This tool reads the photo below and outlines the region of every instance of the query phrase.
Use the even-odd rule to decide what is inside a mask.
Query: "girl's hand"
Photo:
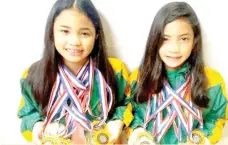
[[[118,139],[122,132],[124,124],[122,120],[112,120],[114,121],[109,121],[107,124],[108,130],[110,134],[110,137],[109,142],[111,143],[115,143]]]
[[[44,123],[43,121],[38,121],[40,122],[36,122],[34,125],[32,133],[32,137],[33,143],[37,145],[41,145],[42,143],[41,144],[42,131]]]

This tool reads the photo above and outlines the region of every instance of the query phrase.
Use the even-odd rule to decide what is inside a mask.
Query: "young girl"
[[[161,144],[182,144],[186,143],[203,144],[213,144],[218,142],[222,136],[222,131],[227,115],[227,95],[225,89],[225,84],[221,75],[216,71],[204,65],[202,54],[202,35],[199,21],[193,9],[186,2],[171,2],[162,7],[156,15],[149,34],[144,57],[139,69],[137,69],[131,74],[130,79],[132,95],[137,103],[134,112],[134,119],[130,126],[133,131],[130,136],[129,141],[129,145],[136,144],[145,143],[154,144],[150,141]]]
[[[107,54],[104,34],[100,18],[96,9],[90,0],[57,0],[53,6],[47,20],[45,35],[45,47],[43,55],[41,59],[33,64],[24,74],[20,81],[23,96],[17,117],[22,118],[21,129],[22,134],[28,141],[32,141],[37,144],[46,143],[59,144],[64,143],[68,144],[71,138],[72,144],[85,144],[86,141],[101,144],[112,143],[116,141],[122,131],[123,125],[128,126],[132,120],[131,109],[123,106],[122,102],[124,99],[124,93],[127,83],[126,81],[128,76],[127,71],[124,65],[120,60],[113,58],[108,59]],[[109,119],[109,123],[105,124]]]

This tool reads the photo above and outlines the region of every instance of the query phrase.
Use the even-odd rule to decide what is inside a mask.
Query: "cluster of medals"
[[[150,138],[153,138],[153,142],[159,143],[164,136],[171,126],[173,126],[175,134],[179,142],[183,142],[182,135],[182,130],[186,131],[188,137],[187,142],[197,144],[205,144],[204,136],[202,132],[203,124],[202,114],[200,110],[192,103],[190,95],[191,91],[190,90],[190,77],[188,77],[186,82],[176,90],[173,90],[167,82],[165,82],[162,91],[158,94],[152,96],[148,101],[146,112],[144,120],[144,126],[145,131],[149,122],[152,121],[152,133],[143,133],[143,136],[147,136],[147,145]],[[198,130],[193,130],[193,125],[194,119],[198,120],[200,126]],[[166,116],[162,116],[165,115],[161,113],[165,110],[168,112]],[[141,143],[145,144],[142,139]]]
[[[65,131],[66,129],[64,125],[56,122],[57,123],[52,123],[48,125],[43,133],[41,142],[42,142],[43,145],[71,145],[71,138],[69,137],[64,137]],[[102,145],[109,144],[109,140],[110,136],[108,131],[107,129],[107,125],[105,124],[101,125],[103,126],[96,127],[96,124],[93,129],[93,130],[86,135],[86,144],[89,145]],[[97,123],[96,121],[93,123]]]
[[[64,145],[68,145],[72,144],[71,138],[78,126],[84,127],[83,128],[87,134],[85,138],[87,144],[96,145],[109,143],[109,135],[107,126],[105,122],[107,118],[109,110],[110,110],[113,98],[111,89],[106,83],[100,71],[96,69],[91,58],[78,72],[76,76],[71,73],[64,65],[59,65],[59,71],[50,96],[47,112],[46,118],[44,122],[44,126],[42,138],[41,140],[43,145],[56,145],[60,144]],[[98,82],[99,86],[99,100],[101,108],[101,116],[95,116],[92,112],[90,105],[90,100],[92,95],[94,76]],[[94,118],[96,118],[96,121],[90,121],[86,116],[87,113]],[[64,125],[60,122],[64,117]]]

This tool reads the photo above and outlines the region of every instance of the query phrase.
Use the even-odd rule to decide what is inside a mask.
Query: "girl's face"
[[[55,19],[53,31],[54,35],[54,41],[55,47],[56,49],[63,58],[63,63],[69,65],[73,65],[73,64],[82,66],[88,59],[89,54],[92,52],[94,46],[96,35],[95,29],[92,22],[86,15],[79,11],[74,8],[70,9],[68,9],[61,12],[59,16]]]
[[[190,55],[192,51],[194,44],[194,34],[193,30],[191,26],[186,20],[182,19],[177,19],[167,24],[164,29],[164,34],[163,43],[159,50],[159,53],[160,57],[164,63],[167,70],[175,70],[179,68],[183,65]]]

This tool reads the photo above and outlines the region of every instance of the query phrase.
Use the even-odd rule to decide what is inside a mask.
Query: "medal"
[[[87,144],[94,145],[110,144],[109,143],[109,141],[110,135],[108,131],[107,125],[105,124],[103,124],[99,126],[97,123],[99,123],[99,121],[94,121],[93,123],[94,127],[93,125],[93,130],[89,133],[88,134],[86,138],[87,142]]]
[[[41,140],[41,143],[44,145],[58,145],[58,139],[56,137],[46,136],[47,137],[43,137]]]
[[[70,139],[66,139],[62,137],[54,136],[45,136],[47,137],[43,137],[41,141],[43,145],[61,145],[59,144],[64,145],[71,145],[71,143]]]
[[[146,132],[142,132],[137,135],[137,139],[136,140],[137,144],[144,145],[151,145],[156,144],[154,142],[154,138],[150,133]]]
[[[44,130],[43,133],[42,138],[41,140],[42,144],[47,145],[60,145],[58,144],[66,145],[70,145],[71,143],[70,139],[68,138],[64,138],[63,136],[65,132],[65,126],[57,122],[49,124],[48,124]]]
[[[196,144],[205,144],[205,140],[204,135],[200,130],[194,130],[193,129],[192,134],[191,138],[193,139],[188,139],[188,143],[189,142]]]

